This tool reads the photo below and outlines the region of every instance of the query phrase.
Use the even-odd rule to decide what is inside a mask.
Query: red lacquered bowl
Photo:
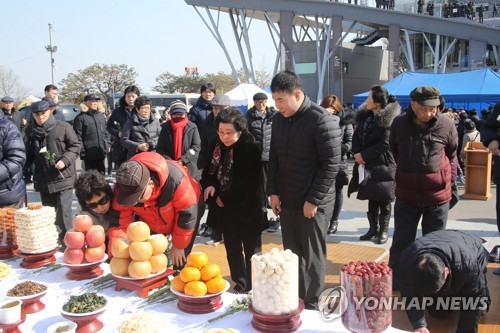
[[[58,251],[58,247],[54,249],[43,253],[32,254],[26,253],[19,250],[17,256],[24,258],[20,266],[27,269],[32,269],[40,267],[52,262],[56,261],[54,254]]]
[[[196,314],[202,314],[209,313],[213,312],[222,307],[223,303],[221,295],[229,289],[230,284],[226,281],[226,286],[223,291],[215,294],[207,294],[203,296],[189,296],[170,287],[171,291],[178,297],[178,302],[177,307],[182,311],[187,313]]]
[[[92,312],[86,313],[72,313],[64,311],[61,306],[59,310],[61,314],[64,318],[74,322],[78,325],[77,326],[76,333],[92,333],[97,332],[102,329],[104,325],[98,318],[106,309],[106,308],[109,303],[108,299],[103,294],[96,294],[103,297],[106,299],[106,304],[101,308]]]
[[[102,260],[97,262],[89,263],[75,264],[71,264],[65,263],[63,257],[58,258],[57,262],[70,270],[66,273],[66,277],[71,280],[75,280],[78,281],[82,280],[95,278],[101,276],[104,272],[100,266],[102,262],[106,261],[108,257],[105,253]]]
[[[36,294],[25,296],[7,296],[7,291],[4,296],[4,297],[8,299],[17,300],[22,300],[22,314],[30,314],[38,312],[45,308],[45,304],[41,300],[42,297],[46,295],[48,291],[49,285],[42,282],[32,281],[37,283],[46,287],[44,291]],[[17,284],[13,286],[14,288]],[[10,290],[11,288],[7,289]]]
[[[290,313],[283,315],[268,315],[260,313],[256,311],[250,305],[249,310],[253,315],[252,325],[255,329],[261,332],[278,332],[278,333],[295,331],[301,326],[302,322],[300,317],[300,313],[304,310],[304,303],[299,298],[299,307],[294,311]]]

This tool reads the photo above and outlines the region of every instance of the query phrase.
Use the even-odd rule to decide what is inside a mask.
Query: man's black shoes
[[[499,263],[500,261],[500,245],[495,245],[497,246],[494,246],[490,253],[489,261],[495,263]]]

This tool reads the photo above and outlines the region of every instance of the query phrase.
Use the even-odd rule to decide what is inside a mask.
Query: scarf
[[[226,191],[230,188],[232,184],[233,172],[233,146],[229,147],[225,147],[220,141],[217,141],[212,157],[209,168],[208,174],[212,175],[216,174],[216,177],[219,183],[219,191],[222,192]]]
[[[368,134],[377,121],[378,117],[374,115],[370,110],[369,114],[366,119],[361,134],[360,138],[362,148],[363,147],[365,147],[366,141]]]
[[[183,118],[173,118],[171,121],[171,125],[173,129],[173,133],[174,153],[174,160],[179,160],[182,155],[182,148],[184,129],[187,124],[189,118],[185,117]]]
[[[49,132],[55,127],[56,123],[55,119],[51,114],[45,123],[44,123],[40,126],[37,124],[35,120],[33,120],[32,125],[32,133],[34,139],[40,143],[40,148],[44,147],[46,146],[46,142],[45,140],[48,133]]]

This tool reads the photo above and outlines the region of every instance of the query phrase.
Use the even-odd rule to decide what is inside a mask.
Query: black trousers
[[[398,269],[400,256],[403,251],[415,240],[419,222],[422,217],[422,235],[435,231],[445,229],[448,216],[449,206],[448,202],[438,206],[424,207],[424,208],[415,206],[400,200],[396,199],[394,210],[394,231],[392,244],[390,250],[389,266],[393,269],[393,284],[398,285],[397,280],[399,276]]]
[[[371,213],[376,214],[377,218],[379,215],[384,216],[389,216],[390,218],[391,212],[391,202],[389,201],[383,201],[369,200],[368,205],[368,211]]]
[[[497,227],[500,234],[500,182],[497,182],[496,191],[496,211],[497,223]]]
[[[332,214],[333,205],[320,206],[314,218],[310,219],[304,217],[303,210],[288,209],[283,206],[280,216],[284,249],[289,249],[298,256],[299,262],[299,296],[304,302],[306,306],[310,309],[317,306],[318,298],[324,288],[324,282],[326,271],[326,239],[327,231]]]
[[[67,189],[62,191],[54,193],[40,192],[41,199],[42,205],[47,206],[54,207],[56,212],[56,225],[58,229],[59,236],[59,240],[62,246],[64,243],[64,236],[67,230],[72,228],[72,201],[73,189]]]
[[[344,185],[337,185],[336,183],[335,188],[336,192],[335,193],[335,201],[333,207],[333,214],[331,220],[331,221],[335,221],[339,219],[339,216],[343,206],[343,189]]]
[[[105,164],[105,159],[101,159],[103,160],[84,160],[84,165],[85,171],[89,170],[94,169],[98,171],[102,174],[104,175],[106,171]]]
[[[226,250],[228,263],[230,270],[231,278],[235,283],[234,290],[238,292],[249,292],[252,288],[251,256],[262,251],[262,242],[261,235],[250,236],[246,237],[240,237],[232,233],[223,232],[224,242]]]

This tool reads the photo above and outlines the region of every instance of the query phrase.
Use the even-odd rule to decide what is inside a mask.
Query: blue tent
[[[474,109],[481,110],[500,102],[500,74],[495,72],[488,68],[484,68],[476,70],[464,72],[440,74],[419,73],[411,72],[404,72],[384,85],[388,92],[396,96],[400,104],[404,107],[408,106],[411,102],[409,95],[412,90],[418,86],[433,86],[439,88],[446,102],[446,106],[458,108],[462,107],[467,110]],[[362,94],[354,95],[352,102],[356,108],[364,102],[368,96],[368,92]]]

